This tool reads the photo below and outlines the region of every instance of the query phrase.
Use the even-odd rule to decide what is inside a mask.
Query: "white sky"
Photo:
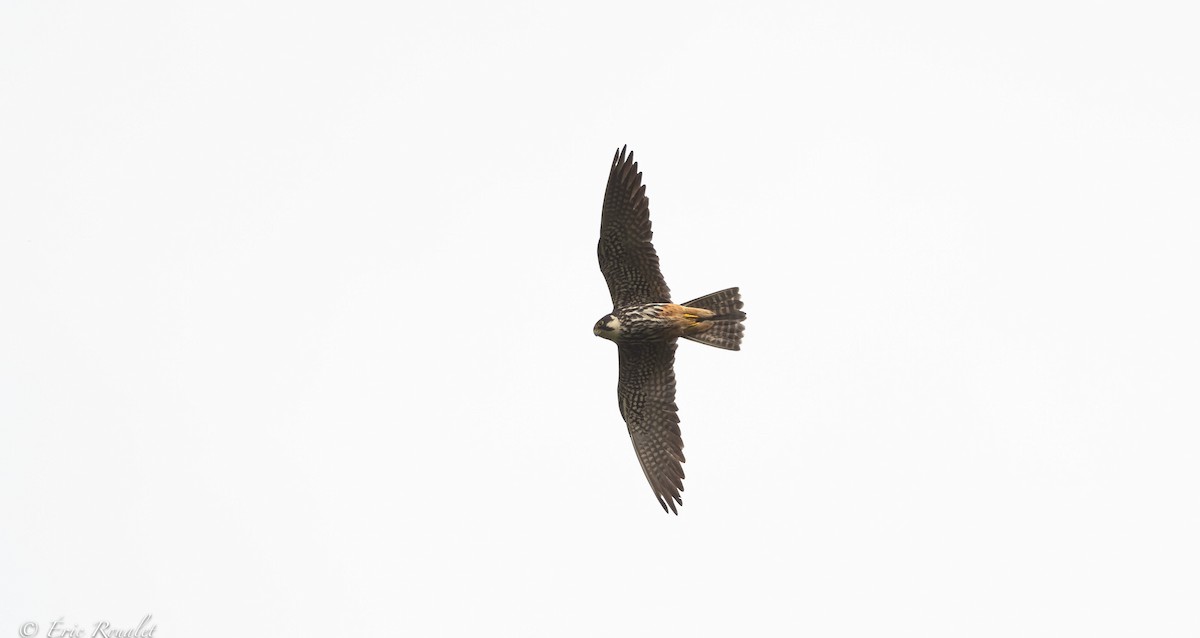
[[[1200,52],[1192,3],[760,3],[542,3],[84,2],[9,0],[0,10],[0,636],[15,635],[23,623],[132,626],[149,613],[160,637],[229,635],[577,636],[1193,636],[1200,632],[1198,241],[1200,237]],[[614,147],[633,147],[645,174],[662,268],[678,301],[738,284],[750,319],[741,353],[681,343],[676,367],[689,473],[681,516],[664,516],[643,479],[615,403],[616,349],[590,333],[610,303],[594,257],[602,192]]]

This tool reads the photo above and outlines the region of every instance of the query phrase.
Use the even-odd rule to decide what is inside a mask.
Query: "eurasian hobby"
[[[619,356],[618,403],[644,474],[662,508],[677,514],[676,504],[682,505],[684,453],[675,401],[674,354],[678,337],[729,350],[739,350],[745,317],[738,288],[730,288],[681,304],[671,303],[669,290],[660,271],[658,257],[653,246],[646,190],[632,153],[623,148],[614,156],[604,198],[598,251],[599,263],[612,297],[613,311],[595,323],[594,334],[617,343]]]

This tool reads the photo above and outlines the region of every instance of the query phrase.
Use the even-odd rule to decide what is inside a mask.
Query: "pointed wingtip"
[[[619,164],[623,164],[627,161],[632,161],[633,157],[632,151],[628,151],[627,145],[624,145],[615,153],[613,161],[614,165]]]
[[[655,495],[660,505],[666,513],[672,513],[678,516],[677,503],[682,507],[682,499],[677,496],[673,497],[668,495],[664,497],[663,495],[656,493]]]

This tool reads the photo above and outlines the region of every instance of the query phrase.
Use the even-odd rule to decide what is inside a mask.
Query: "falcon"
[[[743,334],[743,307],[738,288],[729,288],[680,304],[672,303],[653,243],[646,188],[632,154],[625,146],[614,155],[603,202],[598,254],[599,264],[612,297],[613,311],[595,323],[593,334],[617,343],[619,359],[618,404],[644,475],[663,510],[678,514],[677,505],[682,505],[684,452],[675,400],[674,354],[679,337],[726,350],[739,350]]]

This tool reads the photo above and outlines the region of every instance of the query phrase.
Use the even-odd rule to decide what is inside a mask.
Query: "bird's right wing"
[[[660,271],[658,257],[652,243],[652,233],[645,187],[631,151],[627,156],[623,147],[614,157],[604,198],[598,253],[600,268],[606,280],[615,307],[649,303],[670,301],[670,291]]]
[[[675,381],[673,366],[676,343],[672,341],[641,344],[623,344],[619,346],[619,372],[618,395],[621,414],[626,421],[632,442],[647,480],[664,511],[669,510],[677,514],[676,504],[682,505],[682,497],[684,473],[681,465],[685,460],[682,450],[683,446],[675,401]]]

